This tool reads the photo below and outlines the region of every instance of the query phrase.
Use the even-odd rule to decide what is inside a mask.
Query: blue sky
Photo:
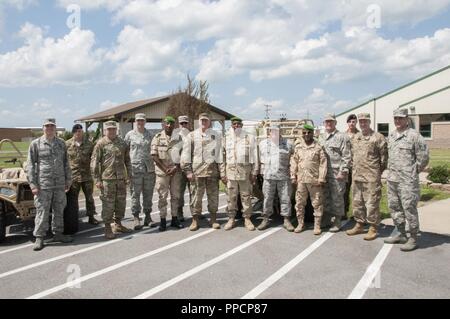
[[[339,112],[450,64],[450,0],[366,1],[347,0],[335,1],[279,0],[227,0],[217,1],[195,0],[134,1],[112,0],[64,0],[48,1],[26,0],[1,0],[0,5],[0,127],[23,126],[39,126],[44,117],[56,117],[59,125],[70,128],[74,119],[122,103],[169,93],[185,83],[185,74],[210,82],[211,103],[246,119],[261,119],[264,115],[264,104],[272,104],[272,118],[284,112],[291,118],[304,117],[308,111],[317,123],[325,112]],[[70,15],[65,9],[71,4],[80,6],[81,28],[68,28],[66,21]]]

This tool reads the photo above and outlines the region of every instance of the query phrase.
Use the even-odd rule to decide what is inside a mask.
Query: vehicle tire
[[[66,207],[64,211],[64,234],[68,235],[72,235],[78,232],[79,228],[79,211],[78,200],[73,198],[68,192],[67,195],[67,203]]]
[[[4,242],[4,241],[6,237],[6,210],[5,203],[2,201],[0,201],[0,243]]]

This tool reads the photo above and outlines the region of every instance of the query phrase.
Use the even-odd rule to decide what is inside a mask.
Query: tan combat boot
[[[305,228],[304,223],[304,218],[302,215],[301,217],[297,217],[298,222],[298,226],[296,227],[294,231],[295,233],[299,233],[303,231],[304,231]]]
[[[217,213],[211,213],[210,216],[211,216],[210,219],[210,223],[212,228],[215,229],[220,229],[220,224],[218,224],[216,220],[217,216]]]
[[[234,217],[230,217],[225,226],[224,225],[224,230],[228,231],[229,230],[233,229],[235,226],[235,219]]]
[[[189,229],[191,231],[197,231],[199,229],[198,220],[198,216],[196,215],[194,216],[192,216],[192,222]]]
[[[321,219],[323,218],[319,217],[315,217],[314,220],[314,232],[313,230],[314,235],[320,235],[322,233],[321,228]]]
[[[263,220],[257,228],[257,229],[261,231],[266,229],[269,226],[270,222],[268,217],[264,217]]]
[[[364,238],[364,240],[369,241],[373,240],[377,238],[377,226],[373,225],[371,225],[368,232]]]
[[[244,222],[244,224],[247,230],[252,231],[256,230],[255,229],[255,227],[250,218],[251,217],[245,217]]]
[[[105,223],[105,238],[109,240],[114,239],[115,237],[115,236],[112,230],[111,225],[110,223]]]
[[[284,221],[283,226],[288,232],[293,232],[294,230],[294,228],[291,222],[289,217],[284,217]]]
[[[352,229],[346,231],[346,233],[347,235],[352,236],[365,233],[364,226],[364,224],[363,223],[357,222]]]
[[[113,232],[117,234],[118,233],[128,233],[132,232],[132,230],[126,227],[121,224],[121,221],[115,221],[115,223],[113,225]]]

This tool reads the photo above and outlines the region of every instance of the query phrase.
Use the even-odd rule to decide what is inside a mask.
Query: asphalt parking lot
[[[13,234],[8,236],[6,242],[0,245],[0,298],[177,298],[184,299],[207,298],[289,298],[450,298],[450,237],[431,233],[422,233],[420,238],[421,248],[409,253],[400,252],[399,247],[383,244],[383,238],[392,234],[394,227],[383,225],[380,230],[380,237],[372,242],[363,241],[362,236],[349,237],[343,232],[335,234],[324,231],[321,236],[313,236],[312,226],[301,234],[289,233],[281,227],[281,221],[275,220],[273,227],[263,231],[248,232],[240,221],[237,228],[230,231],[209,229],[206,218],[198,232],[190,232],[187,228],[180,230],[171,229],[161,234],[157,228],[148,228],[121,236],[111,241],[106,241],[103,236],[103,226],[89,226],[84,218],[73,244],[49,244],[40,252],[33,252],[29,234]],[[226,196],[221,193],[219,221],[223,226],[227,219],[225,212]],[[154,197],[153,220],[159,221],[156,193]],[[125,225],[132,227],[132,220],[128,201]],[[342,229],[348,229],[354,225],[350,220]],[[259,212],[254,214],[255,224],[259,223]],[[97,212],[101,211],[100,201],[96,198]],[[189,217],[184,224],[189,227]]]

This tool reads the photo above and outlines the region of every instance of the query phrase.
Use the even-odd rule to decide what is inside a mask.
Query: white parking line
[[[379,272],[383,264],[391,250],[393,246],[392,244],[384,244],[383,246],[373,261],[368,267],[365,273],[358,283],[347,298],[348,299],[362,299],[367,290],[372,284],[375,278]],[[393,236],[396,232],[395,228],[390,236]]]
[[[28,243],[30,244],[23,244],[17,247],[0,251],[0,255],[26,248],[35,245],[32,243]],[[95,227],[84,230],[76,233],[76,235],[77,235],[94,231],[103,228],[103,226],[97,226],[99,227]],[[160,211],[156,211],[156,212],[151,213],[151,215],[155,215],[160,213]],[[219,197],[225,196],[227,194],[223,193],[219,193]],[[124,221],[127,220],[131,219],[130,216],[129,218],[125,218]],[[203,202],[207,200],[206,196],[203,200]],[[127,207],[126,210],[130,210],[130,207]],[[183,206],[188,206],[189,204],[187,203]],[[95,206],[101,206],[101,204],[97,205]],[[168,208],[168,211],[170,211],[170,208]]]
[[[214,229],[210,229],[205,231],[173,243],[151,251],[146,253],[126,260],[120,263],[111,266],[81,277],[71,282],[66,283],[44,291],[31,296],[25,299],[39,299],[62,290],[69,287],[80,284],[80,283],[88,280],[105,274],[141,260],[159,253],[170,249],[188,242],[200,237],[204,236],[214,231]]]
[[[178,276],[155,287],[133,298],[134,299],[145,299],[150,297],[192,276],[209,267],[210,267],[248,247],[273,234],[282,228],[278,227],[268,231],[257,237],[252,239],[225,253],[217,257],[194,268]]]
[[[328,232],[320,237],[319,239],[314,242],[294,258],[265,280],[241,298],[242,299],[253,299],[255,298],[265,291],[284,276],[306,258],[324,243],[336,233]],[[342,224],[342,228],[348,222],[347,221]]]

